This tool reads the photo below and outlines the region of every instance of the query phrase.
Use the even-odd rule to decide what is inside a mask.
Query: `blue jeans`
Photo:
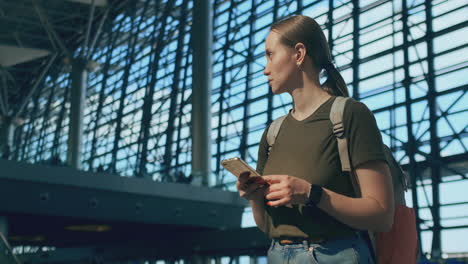
[[[372,264],[374,263],[370,254],[369,249],[365,241],[360,236],[356,236],[351,238],[330,240],[318,244],[305,241],[301,244],[281,245],[278,241],[273,240],[268,251],[268,264],[327,264],[331,263],[342,264]]]

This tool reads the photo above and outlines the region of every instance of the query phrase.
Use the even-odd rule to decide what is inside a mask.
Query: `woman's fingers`
[[[249,188],[248,190],[240,192],[240,196],[244,198],[249,200],[253,198],[253,196],[257,194],[257,192],[258,192],[263,189],[264,191],[264,187],[256,185],[257,184],[252,184]],[[258,195],[260,195],[259,193]]]
[[[276,192],[282,190],[284,188],[281,184],[275,183],[270,185],[269,185],[266,191],[268,193]]]
[[[267,205],[274,207],[286,205],[288,205],[290,202],[291,201],[290,198],[286,197],[283,198],[278,200],[271,200],[267,202]]]
[[[284,175],[269,175],[264,177],[270,184],[269,188],[267,189],[265,198],[272,202],[267,205],[276,206],[290,206],[294,204],[304,204],[306,199],[307,189],[310,188],[310,184],[304,180],[292,176]]]
[[[259,188],[259,185],[255,183],[251,183],[253,184],[247,184],[246,187],[245,192],[250,193],[254,191]]]
[[[269,185],[265,192],[265,199],[270,200],[277,200],[281,199],[287,195],[288,191],[288,189],[283,186],[283,185],[279,183],[277,183]]]
[[[258,184],[254,183],[249,184],[245,183],[238,182],[237,189],[238,187],[238,190],[246,193],[250,193],[257,189],[259,186]]]
[[[248,200],[255,199],[263,199],[265,190],[268,184],[267,182],[263,180],[261,176],[250,176],[251,172],[247,171],[240,174],[236,183],[236,186],[239,192],[240,197],[244,198]],[[261,194],[260,192],[261,189]]]
[[[250,173],[249,171],[244,171],[246,172],[242,172],[239,176],[238,180],[242,183],[246,182],[249,179]]]
[[[236,184],[236,185],[239,190],[241,189],[245,189],[247,185],[246,184],[246,183],[249,178],[250,172],[244,172],[239,175],[238,180]]]
[[[271,193],[266,195],[265,198],[265,199],[270,200],[278,200],[283,198],[285,196],[283,195],[279,192],[274,192],[276,193]]]
[[[263,176],[263,179],[270,184],[279,183],[283,180],[285,176],[287,177],[287,175],[267,175],[268,176]]]

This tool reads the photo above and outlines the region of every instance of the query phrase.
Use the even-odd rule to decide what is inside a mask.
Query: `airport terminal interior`
[[[0,0],[0,264],[98,264],[267,263],[266,254],[271,241],[255,226],[251,206],[236,190],[236,178],[219,164],[225,159],[239,156],[255,169],[261,135],[269,123],[291,110],[292,100],[288,94],[273,95],[263,73],[266,63],[264,42],[273,22],[290,15],[301,14],[314,18],[323,29],[332,53],[334,63],[342,75],[353,98],[366,104],[374,114],[383,139],[409,178],[411,186],[405,194],[406,204],[415,209],[419,252],[418,263],[468,263],[468,2],[463,0],[118,0]]]

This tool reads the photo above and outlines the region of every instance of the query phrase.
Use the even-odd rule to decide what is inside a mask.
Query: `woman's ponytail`
[[[324,89],[329,93],[332,95],[339,96],[349,97],[349,93],[347,87],[347,86],[343,78],[332,62],[329,62],[322,66],[325,70],[327,75],[327,79],[323,85]]]

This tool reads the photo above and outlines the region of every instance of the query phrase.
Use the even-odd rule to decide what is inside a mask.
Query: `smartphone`
[[[259,176],[260,176],[260,174],[239,157],[233,157],[235,158],[226,159],[221,161],[221,165],[238,178],[242,173],[247,171],[250,172],[250,177]]]
[[[254,183],[254,182],[259,185],[258,188],[262,188],[269,185],[261,176],[257,171],[250,166],[244,161],[239,157],[233,157],[235,158],[226,159],[221,161],[221,165],[237,177],[239,177],[242,173],[247,171],[250,172],[249,179],[244,183],[249,184]],[[291,204],[286,206],[292,208]]]

